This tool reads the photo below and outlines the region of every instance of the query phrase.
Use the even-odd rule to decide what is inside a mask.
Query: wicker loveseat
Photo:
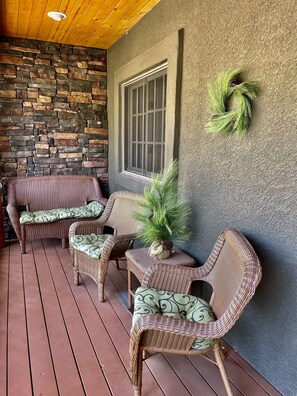
[[[20,243],[22,253],[26,253],[26,242],[43,238],[62,238],[62,247],[67,247],[67,240],[70,225],[82,217],[60,218],[56,221],[28,224],[21,224],[20,219],[21,210],[26,216],[27,212],[45,211],[63,208],[70,208],[75,209],[74,214],[79,209],[83,209],[89,202],[98,201],[105,205],[108,200],[102,196],[100,187],[96,178],[92,176],[82,175],[61,175],[57,176],[39,176],[13,179],[8,185],[8,200],[7,211],[13,227]],[[93,218],[93,215],[85,219]]]

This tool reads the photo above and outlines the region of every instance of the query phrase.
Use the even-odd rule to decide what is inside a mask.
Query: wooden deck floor
[[[125,269],[118,271],[113,263],[110,265],[106,282],[106,302],[101,304],[97,300],[97,287],[90,277],[83,276],[83,283],[79,286],[73,285],[73,273],[69,254],[67,250],[62,248],[59,240],[42,240],[28,245],[28,253],[21,256],[18,242],[14,242],[0,250],[0,395],[19,396],[39,395],[48,396],[56,395],[65,396],[103,396],[107,395],[122,396],[133,395],[129,379],[129,357],[128,352],[131,317],[117,297],[115,292],[127,290],[127,274]],[[226,395],[217,367],[200,357],[196,358],[156,354],[147,359],[144,365],[143,386],[143,396],[199,395],[203,396]],[[227,346],[229,353],[225,361],[227,371],[232,383],[234,395],[258,396],[279,395],[277,391],[263,380],[250,366]]]

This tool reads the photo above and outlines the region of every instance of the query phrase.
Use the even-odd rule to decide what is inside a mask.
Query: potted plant
[[[144,192],[145,201],[139,205],[144,209],[140,212],[135,214],[135,218],[140,221],[142,227],[138,234],[139,237],[145,244],[150,245],[149,252],[150,255],[160,259],[168,258],[172,253],[173,242],[184,242],[190,237],[191,233],[187,225],[189,209],[186,203],[178,195],[178,164],[175,160],[169,167],[159,174],[153,175],[151,188],[145,187]]]

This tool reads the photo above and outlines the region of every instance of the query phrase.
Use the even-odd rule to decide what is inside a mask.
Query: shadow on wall
[[[257,370],[271,383],[287,395],[297,394],[297,385],[293,392],[290,387],[286,390],[290,383],[290,379],[295,375],[297,345],[294,339],[294,333],[297,326],[297,311],[292,309],[292,301],[297,301],[297,291],[296,287],[297,269],[296,256],[288,257],[282,248],[277,249],[275,245],[271,246],[271,241],[262,239],[258,237],[252,237],[244,231],[244,234],[253,246],[261,262],[263,273],[262,279],[253,298],[227,339],[234,349],[238,351]],[[270,363],[263,369],[263,360]],[[277,374],[281,368],[282,375],[279,380]]]

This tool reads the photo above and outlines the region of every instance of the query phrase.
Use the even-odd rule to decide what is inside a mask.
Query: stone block
[[[7,170],[5,169],[9,170],[12,169],[16,169],[17,167],[17,163],[13,162],[9,163],[7,161],[4,165],[4,169]]]
[[[86,73],[73,72],[69,72],[68,77],[72,79],[83,80],[85,79],[86,75]]]
[[[31,53],[38,54],[41,52],[39,49],[34,48],[30,48],[18,46],[14,46],[12,45],[11,44],[10,49],[16,51],[24,52],[28,53],[27,52]]]
[[[65,109],[69,109],[70,106],[69,103],[65,103],[58,101],[54,101],[54,107],[56,108],[63,109],[67,110]]]
[[[103,135],[107,136],[108,135],[108,131],[107,129],[99,128],[93,128],[88,127],[84,128],[84,133],[89,134],[96,134]]]
[[[47,149],[47,150],[49,149],[49,145],[44,143],[36,143],[35,145],[36,149]]]
[[[0,42],[0,49],[9,50],[10,47],[9,42]]]
[[[40,96],[37,98],[37,102],[42,103],[47,103],[52,102],[52,98],[49,96],[38,95]]]
[[[30,91],[28,88],[27,94],[28,98],[37,98],[38,96],[39,95],[37,90],[35,91]]]
[[[59,95],[63,96],[67,96],[71,93],[69,92],[71,91],[67,90],[58,89],[57,92],[58,97]]]
[[[82,160],[82,153],[59,153],[59,157],[62,158],[71,158],[73,160]]]
[[[59,125],[62,127],[74,127],[78,125],[78,120],[75,118],[65,119],[59,118]]]
[[[0,122],[3,123],[10,123],[11,119],[9,113],[8,115],[6,114],[7,115],[3,114],[5,115],[0,115]]]
[[[68,72],[68,68],[56,67],[55,69],[56,73],[67,74]]]
[[[88,62],[86,61],[77,61],[77,67],[81,69],[86,69],[88,66]]]
[[[31,156],[32,156],[32,151],[19,151],[15,153],[16,158],[25,158]]]
[[[0,114],[3,115],[9,115],[11,111],[8,107],[0,107]],[[21,110],[22,112],[22,109],[11,109],[14,110]]]
[[[75,138],[75,140],[67,139],[55,139],[55,145],[59,146],[57,147],[63,146],[67,146],[65,145],[72,146],[77,146],[78,142]]]
[[[5,69],[3,74],[5,78],[16,78],[16,70],[14,69]]]
[[[16,91],[12,90],[0,90],[0,97],[5,98],[16,98]]]
[[[0,63],[10,64],[17,65],[22,65],[23,63],[23,59],[24,58],[11,55],[0,55]]]
[[[90,95],[89,93],[90,97],[86,96],[72,96],[74,95],[68,96],[68,102],[73,103],[71,102],[80,103],[92,103],[91,93]]]
[[[92,145],[106,145],[108,144],[108,140],[98,139],[90,139],[89,142],[90,148],[91,146]]]
[[[16,116],[20,116],[24,114],[23,109],[11,109],[10,114]]]
[[[77,133],[54,133],[54,139],[63,139],[67,140],[70,139],[77,139],[78,135]]]
[[[107,72],[105,71],[89,70],[88,69],[88,74],[95,76],[107,76]]]
[[[39,91],[39,95],[40,97],[44,96],[49,97],[49,96],[51,97],[55,97],[56,95],[56,89],[54,86],[53,88],[41,89]]]
[[[92,102],[93,104],[104,105],[104,106],[107,105],[107,101],[105,100],[97,100],[93,99]]]
[[[82,163],[82,167],[85,168],[97,168],[106,167],[107,165],[107,161],[103,160],[99,161],[83,161]]]
[[[101,95],[106,97],[107,95],[107,91],[102,89],[97,88],[93,88],[92,90],[92,94],[95,95]],[[105,97],[104,99],[106,99]]]
[[[104,60],[100,61],[89,61],[88,64],[90,65],[105,66],[106,64],[106,60],[102,61]]]
[[[38,65],[48,65],[48,67],[51,63],[50,59],[46,59],[36,58],[34,61],[35,64]]]

